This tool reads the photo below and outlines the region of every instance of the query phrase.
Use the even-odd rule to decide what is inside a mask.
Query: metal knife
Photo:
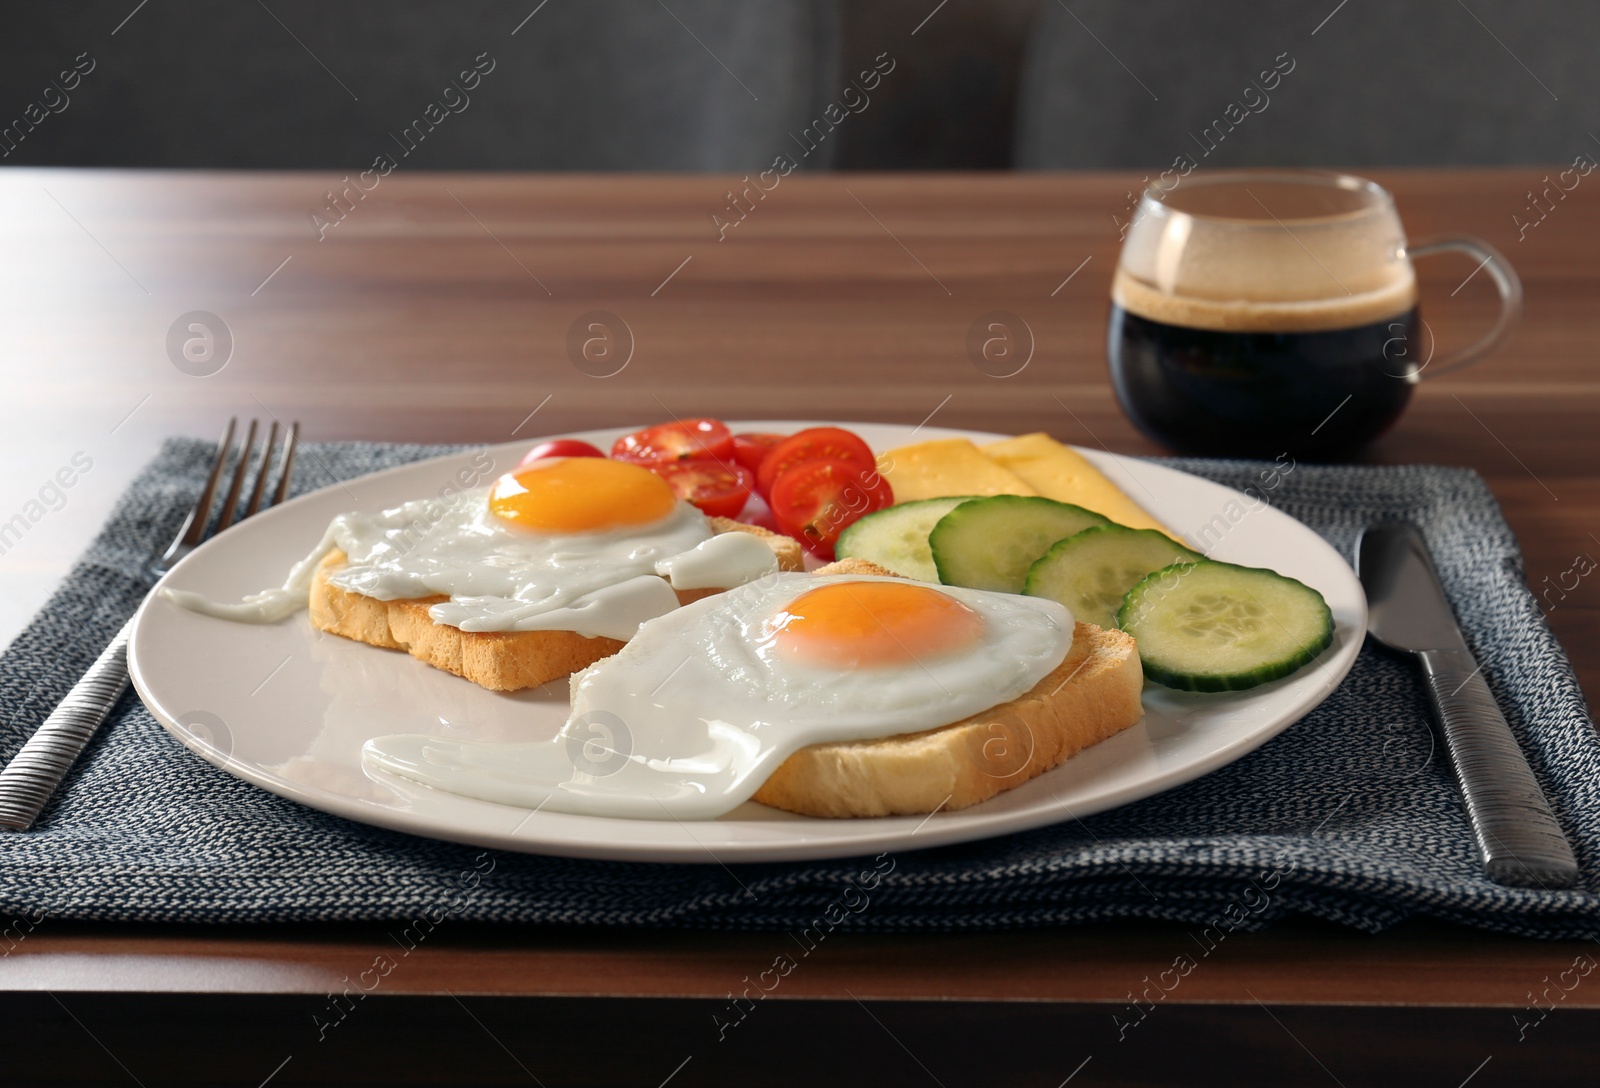
[[[1381,645],[1416,656],[1428,687],[1448,753],[1455,768],[1488,878],[1500,884],[1522,887],[1566,888],[1576,881],[1577,867],[1573,852],[1461,634],[1420,530],[1410,522],[1387,522],[1366,527],[1357,544],[1357,571],[1369,601],[1368,631]]]

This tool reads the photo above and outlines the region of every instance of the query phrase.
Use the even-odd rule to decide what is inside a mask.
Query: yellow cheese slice
[[[890,482],[896,503],[948,496],[982,496],[1000,494],[1033,495],[1038,493],[1016,474],[985,455],[969,440],[957,438],[926,441],[891,449],[878,458],[879,472]]]
[[[1038,495],[1074,504],[1101,514],[1116,523],[1135,529],[1156,529],[1177,540],[1183,539],[1159,522],[1077,452],[1044,433],[1032,433],[986,445],[981,450],[982,454],[1028,483]]]

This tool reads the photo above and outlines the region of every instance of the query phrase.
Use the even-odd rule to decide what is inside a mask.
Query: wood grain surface
[[[55,469],[83,450],[95,465],[0,561],[0,637],[12,637],[100,522],[118,492],[166,434],[213,435],[229,413],[302,420],[307,438],[486,443],[685,415],[931,422],[1009,432],[1045,429],[1067,441],[1127,453],[1160,453],[1123,418],[1108,386],[1103,345],[1108,286],[1133,175],[788,176],[718,235],[738,178],[394,174],[335,213],[327,211],[334,175],[9,170],[0,175],[0,356],[5,392],[0,518],[21,509]],[[1474,369],[1423,384],[1406,418],[1368,454],[1372,462],[1470,465],[1487,478],[1523,544],[1528,574],[1591,699],[1600,691],[1600,579],[1571,575],[1581,557],[1600,557],[1600,383],[1592,363],[1600,319],[1600,186],[1573,191],[1520,240],[1513,223],[1544,170],[1375,172],[1394,191],[1413,241],[1447,231],[1477,233],[1508,254],[1527,284],[1527,317],[1506,348]],[[1584,947],[1530,942],[1416,922],[1377,937],[1298,922],[1239,937],[1168,1000],[1245,1006],[1275,1032],[1255,1003],[1521,1008]],[[1187,939],[1176,927],[1133,924],[993,935],[843,938],[814,969],[797,973],[785,998],[1121,1003]],[[0,959],[0,990],[321,995],[392,943],[380,927],[169,928],[74,925],[45,921]],[[463,926],[424,947],[390,983],[391,993],[719,998],[770,956],[765,936],[513,930]],[[1466,261],[1444,257],[1421,266],[1424,314],[1446,345],[1486,328],[1495,307],[1489,282]],[[1029,366],[1008,379],[988,376],[967,356],[966,335],[976,318],[996,309],[1023,318],[1037,342]],[[169,328],[192,310],[221,317],[234,341],[228,365],[206,378],[182,373],[168,354]],[[634,347],[626,368],[607,378],[587,373],[569,354],[569,329],[597,309],[627,323]],[[1600,981],[1566,994],[1565,1006],[1600,1004]]]

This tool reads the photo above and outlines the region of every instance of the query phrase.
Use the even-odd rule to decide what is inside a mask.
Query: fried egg
[[[401,735],[369,741],[363,753],[368,764],[436,788],[508,804],[617,817],[699,819],[721,816],[749,798],[787,756],[811,744],[875,739],[947,725],[1026,693],[1063,660],[1071,645],[1074,623],[1068,610],[1052,600],[884,578],[773,574],[729,592],[688,605],[646,622],[622,651],[572,676],[571,717],[553,741],[509,746]]]
[[[665,479],[640,466],[605,458],[545,458],[500,477],[492,486],[407,503],[377,514],[349,513],[336,517],[313,552],[294,568],[283,588],[247,597],[242,605],[217,604],[191,593],[167,592],[180,605],[232,619],[270,621],[305,605],[313,572],[332,547],[344,552],[348,562],[328,577],[336,587],[381,600],[447,597],[429,608],[432,620],[471,632],[561,630],[627,640],[643,622],[679,607],[674,589],[732,587],[777,569],[776,555],[761,540],[741,532],[715,536],[705,515],[677,497]]]

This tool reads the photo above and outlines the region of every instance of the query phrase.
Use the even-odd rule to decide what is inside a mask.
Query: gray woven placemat
[[[1568,661],[1525,586],[1515,541],[1483,481],[1468,470],[1422,466],[1379,468],[1300,466],[1278,479],[1265,498],[1314,528],[1348,556],[1359,527],[1372,520],[1407,517],[1423,525],[1475,653],[1576,848],[1584,876],[1581,889],[1562,892],[1504,889],[1483,879],[1460,799],[1446,764],[1433,752],[1425,699],[1410,664],[1368,647],[1343,685],[1309,717],[1238,762],[1170,792],[1088,819],[974,844],[862,860],[746,865],[644,865],[491,853],[372,828],[302,807],[229,776],[196,758],[165,733],[130,692],[31,833],[0,835],[0,915],[150,921],[407,920],[421,918],[756,929],[986,929],[1129,917],[1170,918],[1202,927],[1210,943],[1295,911],[1375,931],[1410,915],[1429,915],[1527,936],[1600,938],[1595,862],[1600,844],[1600,748]],[[0,759],[10,757],[134,608],[145,590],[144,565],[167,542],[198,492],[212,448],[198,440],[172,440],[136,481],[63,588],[0,660]],[[298,480],[301,491],[447,451],[437,447],[330,444],[307,448]],[[1262,464],[1192,460],[1173,465],[1232,486],[1261,485]]]

